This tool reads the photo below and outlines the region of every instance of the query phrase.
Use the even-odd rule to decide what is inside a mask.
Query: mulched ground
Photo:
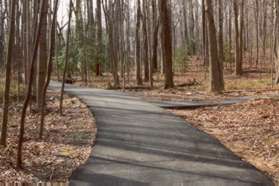
[[[24,163],[24,170],[15,170],[18,129],[19,119],[22,105],[13,105],[11,108],[8,136],[8,144],[7,148],[0,147],[0,184],[4,182],[24,182],[29,183],[42,181],[45,182],[66,182],[73,171],[87,160],[91,152],[97,130],[96,129],[95,121],[92,115],[86,105],[76,98],[66,96],[64,104],[64,116],[60,116],[58,111],[59,105],[59,94],[56,92],[50,92],[48,95],[48,113],[46,117],[44,139],[43,141],[38,140],[39,122],[39,114],[33,111],[28,113],[26,125],[25,139],[23,153]]]
[[[219,139],[224,145],[246,161],[254,165],[254,166],[272,176],[275,182],[279,186],[279,109],[279,98],[267,98],[265,99],[258,99],[244,103],[234,105],[230,106],[198,109],[194,110],[172,110],[170,111],[184,118],[188,121],[192,123],[192,125]]]

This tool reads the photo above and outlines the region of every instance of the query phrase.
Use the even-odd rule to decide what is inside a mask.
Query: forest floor
[[[270,175],[279,186],[279,105],[279,98],[267,98],[265,99],[257,99],[229,106],[224,106],[203,108],[192,110],[170,110],[170,112],[182,117],[189,122],[195,127],[200,129],[216,138],[228,148],[244,160]]]
[[[9,122],[8,139],[8,145],[6,148],[0,147],[0,184],[6,182],[17,182],[36,183],[40,181],[58,183],[65,183],[75,169],[85,162],[88,158],[92,149],[92,145],[95,141],[96,129],[95,121],[87,106],[78,99],[73,97],[66,96],[64,103],[64,115],[61,117],[58,110],[59,106],[59,93],[52,91],[48,93],[47,102],[47,114],[45,124],[44,140],[38,140],[39,120],[39,114],[35,110],[30,111],[27,118],[23,152],[23,165],[24,169],[20,171],[15,168],[18,133],[18,126],[22,104],[14,104],[11,106]]]

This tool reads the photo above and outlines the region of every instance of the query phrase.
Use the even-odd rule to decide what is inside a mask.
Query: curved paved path
[[[131,97],[123,93],[112,91],[82,88],[72,87],[67,86],[66,91],[81,98],[90,107],[96,118],[98,130],[97,143],[89,160],[86,164],[75,171],[70,180],[70,185],[75,186],[83,186],[87,185],[98,186],[144,186],[148,185],[161,186],[250,186],[259,186],[272,185],[271,181],[264,175],[251,166],[245,163],[226,149],[216,140],[210,137],[206,134],[192,127],[183,120],[149,103],[143,101],[139,98]]]

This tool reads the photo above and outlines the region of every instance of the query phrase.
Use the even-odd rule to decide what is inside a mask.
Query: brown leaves
[[[24,182],[41,181],[47,181],[66,182],[72,171],[87,160],[91,152],[91,147],[95,138],[96,131],[94,119],[87,107],[76,98],[65,97],[65,114],[62,118],[58,111],[59,100],[58,99],[58,93],[51,92],[49,95],[48,106],[48,115],[46,116],[45,135],[43,141],[38,141],[38,127],[39,115],[35,112],[28,115],[26,126],[25,140],[23,152],[24,158],[24,171],[18,171],[13,168],[15,163],[16,155],[18,126],[18,122],[21,109],[14,109],[10,119],[10,126],[16,126],[14,127],[9,127],[8,147],[0,150],[0,182],[9,181],[7,182],[16,181]]]
[[[192,122],[195,127],[199,128],[216,137],[226,146],[241,157],[255,166],[273,176],[275,181],[279,182],[279,124],[278,120],[279,112],[279,103],[276,99],[269,98],[265,99],[259,99],[252,101],[246,103],[223,107],[208,108],[189,111],[190,110],[182,110],[173,111],[178,115],[182,116],[187,120]]]

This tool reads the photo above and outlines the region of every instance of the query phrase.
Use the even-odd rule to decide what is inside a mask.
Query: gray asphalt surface
[[[240,97],[236,98],[229,98],[224,100],[218,101],[211,100],[209,101],[199,100],[201,101],[185,101],[187,100],[181,101],[168,101],[154,100],[146,98],[142,98],[144,99],[148,102],[149,102],[158,106],[165,109],[195,109],[203,107],[208,107],[223,106],[235,104],[243,102],[254,99],[251,97]]]
[[[149,185],[153,186],[264,186],[273,185],[269,178],[250,165],[241,160],[228,150],[215,139],[200,131],[192,127],[183,120],[150,103],[148,103],[139,98],[132,97],[120,92],[67,86],[65,92],[79,97],[88,105],[96,118],[98,130],[97,138],[97,142],[87,163],[74,172],[70,180],[70,185],[75,186],[145,186]],[[59,85],[52,83],[52,87],[58,87]]]

